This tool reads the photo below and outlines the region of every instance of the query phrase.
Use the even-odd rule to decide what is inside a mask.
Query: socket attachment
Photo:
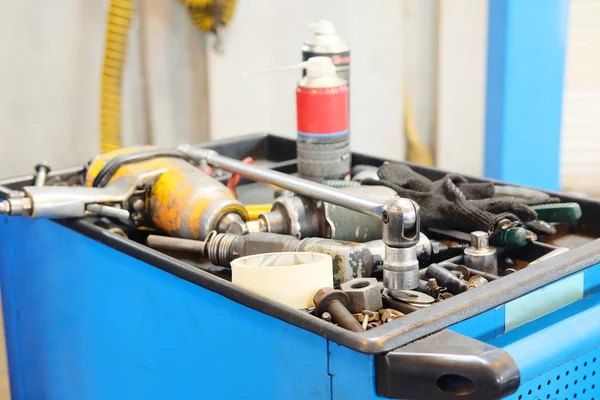
[[[417,246],[420,236],[419,206],[410,200],[397,197],[384,204],[381,212],[383,225],[382,239],[385,245],[385,255],[383,265],[383,279],[385,287],[391,289],[414,289],[418,287],[419,281],[419,267],[417,255]]]
[[[464,259],[466,266],[472,269],[495,275],[498,275],[496,248],[489,246],[489,237],[487,233],[480,231],[471,232],[471,246],[464,249]]]

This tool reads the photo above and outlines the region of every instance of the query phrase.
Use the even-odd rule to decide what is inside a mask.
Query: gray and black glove
[[[420,218],[422,228],[434,227],[460,230],[468,232],[480,230],[491,234],[500,229],[499,222],[508,220],[517,226],[522,224],[535,233],[541,235],[553,235],[557,232],[554,227],[537,219],[537,214],[529,205],[558,202],[559,199],[551,197],[545,193],[536,191],[539,195],[534,198],[522,198],[510,196],[494,197],[496,193],[493,183],[470,183],[462,176],[455,174],[449,174],[437,181],[433,181],[417,173],[407,166],[399,163],[386,163],[379,168],[378,173],[380,180],[367,179],[362,184],[387,186],[395,190],[399,196],[413,200],[420,205]]]

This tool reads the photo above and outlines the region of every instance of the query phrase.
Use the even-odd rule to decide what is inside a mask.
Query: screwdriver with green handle
[[[550,199],[550,195],[539,190],[524,187],[508,185],[494,185],[495,197],[502,197],[507,196],[520,198],[528,201],[528,204],[536,204],[537,200],[539,205],[534,205],[530,207],[538,214],[538,219],[550,223],[562,223],[575,222],[581,218],[582,214],[581,208],[579,204],[574,202],[568,203],[547,203],[546,199]]]
[[[565,223],[576,222],[581,218],[582,214],[580,204],[572,202],[573,203],[564,203],[544,204],[532,206],[531,207],[538,215],[538,219],[544,221],[551,223]]]
[[[550,223],[569,223],[578,221],[582,215],[581,206],[577,203],[553,203],[551,204],[543,204],[530,207],[538,214],[538,219]],[[499,247],[520,247],[524,246],[530,241],[536,239],[531,237],[532,233],[523,227],[511,227],[494,233],[490,239],[490,244]]]

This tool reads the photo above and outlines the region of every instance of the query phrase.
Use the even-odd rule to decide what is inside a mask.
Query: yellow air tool
[[[139,197],[133,195],[129,202],[131,219],[136,225],[156,228],[176,237],[195,239],[204,239],[211,230],[242,234],[247,232],[245,222],[248,218],[248,213],[244,207],[224,184],[216,180],[185,160],[183,155],[177,151],[159,150],[149,146],[120,149],[99,155],[89,165],[85,179],[86,187],[103,187],[120,179],[131,180],[150,171],[165,170]]]
[[[132,147],[113,151],[99,155],[90,162],[85,172],[85,186],[45,186],[41,185],[27,186],[18,195],[0,202],[0,214],[54,219],[84,217],[90,215],[102,216],[129,222],[140,228],[157,229],[176,237],[203,240],[213,229],[219,232],[242,234],[247,233],[248,212],[226,186],[190,163],[183,153],[173,150],[161,150],[150,147]]]

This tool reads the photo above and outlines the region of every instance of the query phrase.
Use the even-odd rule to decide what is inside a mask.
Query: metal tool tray
[[[212,274],[107,231],[86,220],[58,222],[63,225],[155,267],[251,308],[316,334],[358,352],[376,356],[377,394],[393,398],[402,393],[404,380],[390,378],[404,370],[407,362],[419,358],[414,354],[399,356],[394,352],[411,343],[423,343],[427,349],[427,341],[416,341],[441,331],[483,314],[531,292],[600,263],[600,240],[594,240],[577,247],[566,253],[487,284],[482,288],[464,293],[363,333],[350,332],[307,314],[245,291]],[[203,147],[214,149],[221,154],[240,159],[250,155],[261,164],[287,173],[295,172],[295,141],[267,134],[260,134],[229,140],[205,143]],[[591,199],[577,198],[560,193],[551,193],[565,201],[576,201],[581,205],[583,217],[561,240],[572,243],[587,237],[600,238],[600,202]],[[424,365],[419,363],[419,375],[424,387],[416,396],[429,396],[431,392],[425,386],[434,385],[440,374],[435,362],[444,361],[443,369],[463,367],[448,361],[448,354],[441,353],[433,355]],[[258,184],[242,181],[237,191],[241,199],[257,203],[272,199],[271,193],[260,190]],[[496,385],[499,391],[506,382],[500,382],[503,366],[497,365],[469,377],[477,384]],[[33,175],[0,181],[1,186],[13,189],[32,184]],[[353,153],[353,164],[382,165],[384,159]],[[410,165],[418,172],[432,179],[438,179],[448,173],[439,169]],[[50,172],[49,180],[70,176],[80,168]],[[543,254],[553,247],[535,243],[532,253]],[[485,348],[477,351],[475,360],[486,361]],[[458,393],[448,392],[437,398],[453,398]],[[470,177],[474,183],[485,179]],[[466,343],[465,348],[474,348],[472,343]],[[460,398],[477,398],[477,391],[474,397],[468,395]],[[462,340],[452,337],[447,340]],[[421,347],[416,353],[425,350]]]

